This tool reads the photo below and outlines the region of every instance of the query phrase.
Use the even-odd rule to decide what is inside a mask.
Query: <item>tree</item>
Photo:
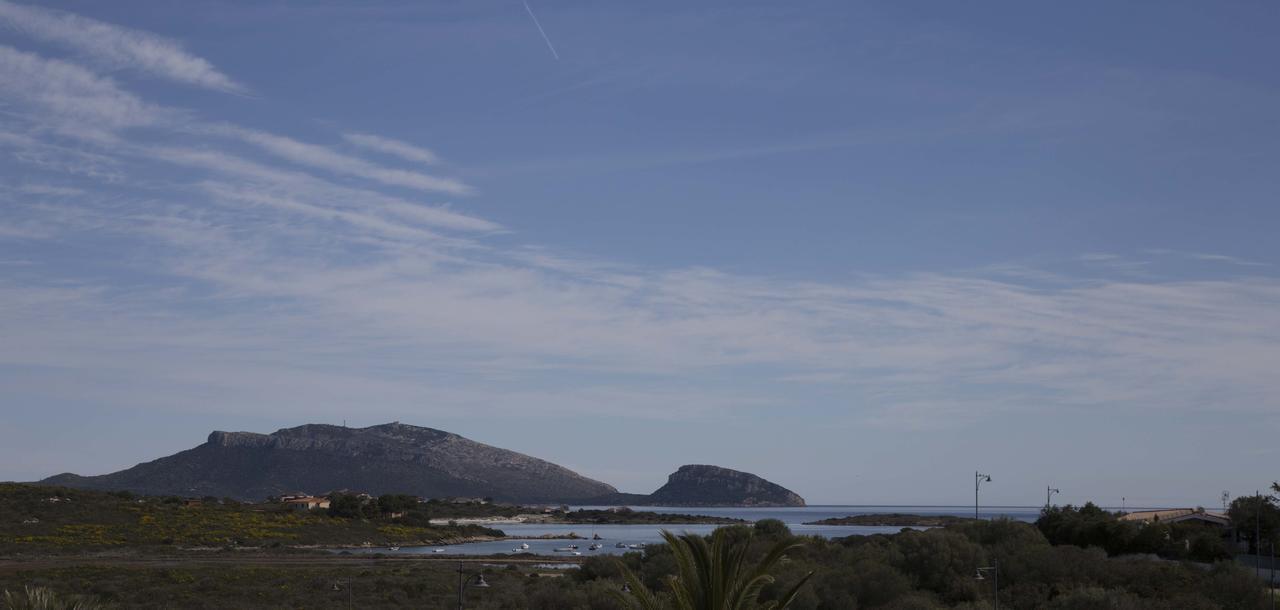
[[[782,521],[778,519],[763,519],[755,523],[753,528],[756,533],[768,537],[791,537],[791,532],[788,526]]]
[[[785,538],[776,542],[758,563],[751,565],[747,560],[752,536],[731,538],[729,528],[719,528],[708,538],[688,533],[678,536],[665,530],[661,533],[676,560],[676,574],[667,580],[671,601],[668,605],[644,584],[628,567],[619,564],[631,594],[615,593],[615,597],[627,607],[636,610],[659,610],[669,607],[678,610],[781,610],[789,607],[802,587],[814,573],[809,572],[776,600],[761,603],[758,598],[764,586],[775,581],[771,572],[788,552],[802,545]]]
[[[357,496],[350,494],[335,494],[330,497],[330,505],[327,512],[330,516],[350,519],[364,517],[364,504]]]
[[[402,513],[418,507],[418,500],[416,496],[401,494],[384,494],[379,497],[377,501],[378,509],[381,514],[396,513]]]
[[[1255,530],[1260,530],[1261,540],[1270,540],[1275,542],[1280,531],[1280,509],[1277,505],[1275,497],[1268,495],[1239,496],[1233,500],[1228,511],[1228,516],[1239,535],[1248,539],[1251,552],[1256,552]]]

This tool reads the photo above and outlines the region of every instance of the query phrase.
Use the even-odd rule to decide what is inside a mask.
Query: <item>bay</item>
[[[580,555],[619,554],[637,550],[630,546],[661,543],[661,530],[707,535],[720,526],[711,524],[647,524],[627,525],[553,524],[520,523],[494,525],[512,538],[507,540],[428,547],[406,547],[393,552],[387,549],[369,549],[364,551],[398,554],[490,555],[527,553],[538,555],[577,557],[570,552],[556,550],[577,544]],[[804,525],[809,522],[855,515],[898,513],[928,516],[948,516],[973,517],[973,506],[826,505],[799,507],[771,507],[753,508],[731,507],[630,507],[635,510],[667,514],[684,514],[736,518],[753,522],[765,519],[778,519],[787,525],[794,534],[835,538],[856,535],[888,534],[897,533],[903,528],[895,526],[850,526]],[[1039,515],[1040,507],[1014,507],[992,506],[980,508],[979,517],[986,519],[1001,517],[1027,522],[1033,522]],[[539,536],[566,536],[570,534],[581,536],[587,540],[543,539]],[[588,550],[593,535],[600,535],[602,548],[596,551]],[[570,510],[611,508],[606,506],[571,506]],[[529,544],[528,550],[515,548],[522,544]],[[627,548],[617,548],[620,542]]]

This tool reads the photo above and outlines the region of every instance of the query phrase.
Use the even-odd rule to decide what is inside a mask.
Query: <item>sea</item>
[[[504,532],[512,539],[430,547],[403,547],[395,551],[383,548],[365,549],[361,551],[394,554],[492,555],[525,553],[570,558],[603,554],[622,554],[644,545],[662,542],[661,530],[707,535],[719,526],[710,524],[673,524],[618,525],[562,524],[499,524],[491,526]],[[898,513],[919,515],[973,517],[974,506],[817,505],[800,507],[741,508],[735,507],[696,508],[690,507],[631,507],[638,510],[667,514],[691,514],[744,519],[752,522],[767,519],[779,519],[796,534],[834,538],[899,532],[903,528],[896,526],[845,526],[805,525],[806,522],[856,515]],[[1039,515],[1041,507],[1011,506],[983,506],[977,515],[982,519],[1005,518],[1032,523]],[[538,537],[550,535],[565,536],[571,534],[582,536],[586,540],[547,539]],[[591,552],[592,536],[599,536],[602,548]],[[572,506],[570,510],[613,508],[602,506]],[[529,544],[529,549],[517,548],[522,544]],[[577,544],[577,550],[563,550]]]

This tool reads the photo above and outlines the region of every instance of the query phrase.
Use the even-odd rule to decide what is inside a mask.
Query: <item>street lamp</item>
[[[484,579],[483,573],[476,573],[469,576],[465,574],[463,562],[460,561],[458,567],[459,580],[458,599],[458,609],[463,610],[464,606],[465,593],[467,586],[472,586],[478,588],[489,588],[490,586]],[[471,583],[474,578],[475,582]]]
[[[1268,580],[1268,588],[1272,602],[1272,609],[1276,610],[1278,598],[1276,584],[1275,561],[1275,541],[1272,539],[1267,540],[1270,550],[1270,559],[1269,566],[1270,572]],[[1261,565],[1261,549],[1259,548],[1256,556],[1256,564]]]
[[[976,573],[975,580],[981,581],[985,579],[983,572],[990,571],[992,575],[993,585],[993,609],[999,610],[998,589],[998,559],[993,559],[993,565],[988,567],[978,567]]]
[[[992,482],[992,476],[975,471],[975,503],[974,507],[975,515],[975,519],[979,519],[979,487],[982,482]]]
[[[354,607],[353,602],[353,590],[352,581],[348,579],[349,580],[335,580],[332,586],[332,591],[339,592],[345,588],[348,593],[348,608],[350,609]]]
[[[1047,486],[1046,491],[1046,509],[1051,508],[1051,496],[1056,493],[1060,493],[1060,489]]]

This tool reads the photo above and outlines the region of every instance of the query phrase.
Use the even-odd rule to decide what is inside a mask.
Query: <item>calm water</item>
[[[530,549],[519,552],[541,555],[571,556],[570,553],[554,551],[575,543],[582,556],[598,554],[620,554],[633,549],[616,548],[616,544],[651,544],[661,542],[660,530],[709,534],[718,526],[712,525],[659,524],[639,525],[586,525],[506,524],[493,526],[516,539],[434,547],[405,548],[394,552],[384,549],[372,549],[366,552],[409,554],[431,554],[443,549],[440,554],[469,555],[510,554],[522,543],[529,543]],[[747,520],[778,519],[787,524],[795,534],[832,538],[898,532],[900,527],[843,526],[804,525],[805,522],[860,514],[899,513],[936,516],[973,516],[973,507],[959,506],[820,506],[764,508],[633,507],[637,509],[665,514],[691,514],[738,518]],[[980,513],[982,518],[1005,517],[1022,521],[1034,521],[1039,515],[1039,507],[994,507],[983,507]],[[604,547],[597,551],[588,551],[591,540],[538,539],[533,537],[545,535],[566,535],[571,532],[587,538],[598,534]],[[608,508],[596,506],[575,507],[570,508]]]

